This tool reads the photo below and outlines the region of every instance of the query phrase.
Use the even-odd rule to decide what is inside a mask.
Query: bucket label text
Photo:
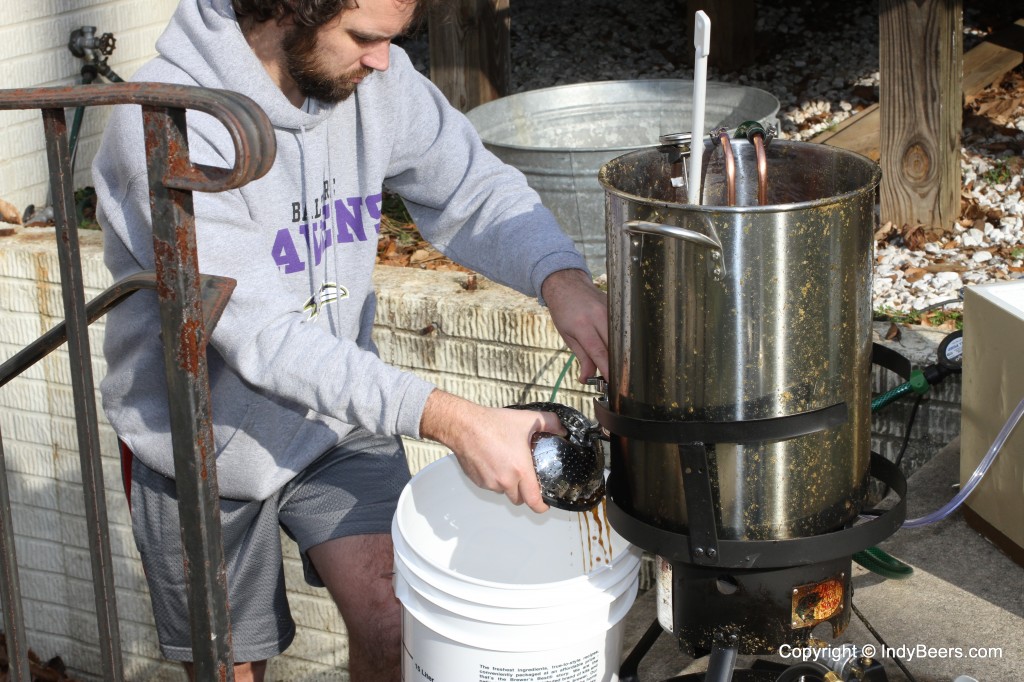
[[[480,664],[478,682],[597,682],[600,669],[600,658],[598,650],[587,655],[551,665],[504,666]]]

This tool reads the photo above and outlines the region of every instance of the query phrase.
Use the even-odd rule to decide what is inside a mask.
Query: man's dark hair
[[[289,16],[296,25],[314,28],[324,25],[344,10],[358,7],[358,0],[232,0],[233,8],[238,19],[244,19],[260,23],[272,20],[281,20]],[[417,5],[413,23],[417,24],[423,17],[430,6],[437,4],[437,0],[399,0],[403,2],[412,2]]]

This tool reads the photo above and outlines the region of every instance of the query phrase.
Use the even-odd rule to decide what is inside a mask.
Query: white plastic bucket
[[[539,516],[524,506],[515,507],[504,496],[478,488],[465,476],[452,455],[431,464],[416,475],[402,493],[392,527],[395,550],[395,591],[403,607],[404,681],[464,682],[603,682],[616,679],[622,650],[623,619],[636,598],[641,553],[610,529],[602,508],[581,514],[552,509]]]

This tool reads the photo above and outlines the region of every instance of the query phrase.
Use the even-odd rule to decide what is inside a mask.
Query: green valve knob
[[[923,371],[919,369],[915,369],[911,373],[908,384],[909,383],[913,391],[919,394],[923,394],[927,392],[930,386]]]
[[[766,131],[760,122],[756,121],[745,121],[738,126],[736,130],[737,137],[744,137],[752,142],[755,135],[759,133],[764,137],[766,137]]]

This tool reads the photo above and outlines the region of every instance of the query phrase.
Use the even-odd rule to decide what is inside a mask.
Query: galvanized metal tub
[[[604,196],[596,177],[602,164],[630,150],[658,145],[659,135],[689,130],[691,119],[692,81],[679,79],[595,82],[553,87],[511,95],[474,108],[466,114],[487,147],[503,161],[519,169],[582,252],[594,275],[605,274]],[[712,82],[707,85],[706,130],[724,126],[731,130],[744,121],[756,120],[764,124],[777,124],[778,100],[766,91],[750,87]]]
[[[686,187],[672,187],[668,157],[657,150],[642,150],[616,158],[601,169],[600,181],[606,193],[610,313],[609,405],[614,412],[632,418],[674,421],[740,421],[789,416],[846,403],[849,417],[842,426],[784,441],[716,444],[709,459],[718,533],[721,539],[758,540],[815,535],[838,527],[858,514],[867,482],[870,453],[871,247],[874,219],[874,192],[881,175],[875,163],[856,154],[828,146],[776,140],[767,148],[768,201],[759,207],[753,146],[744,140],[732,142],[738,166],[737,207],[723,207],[724,183],[720,164],[710,164],[704,205],[686,205]],[[626,500],[615,500],[636,517],[663,528],[685,532],[687,519],[679,452],[673,445],[616,437],[612,441],[612,474],[627,480]]]

